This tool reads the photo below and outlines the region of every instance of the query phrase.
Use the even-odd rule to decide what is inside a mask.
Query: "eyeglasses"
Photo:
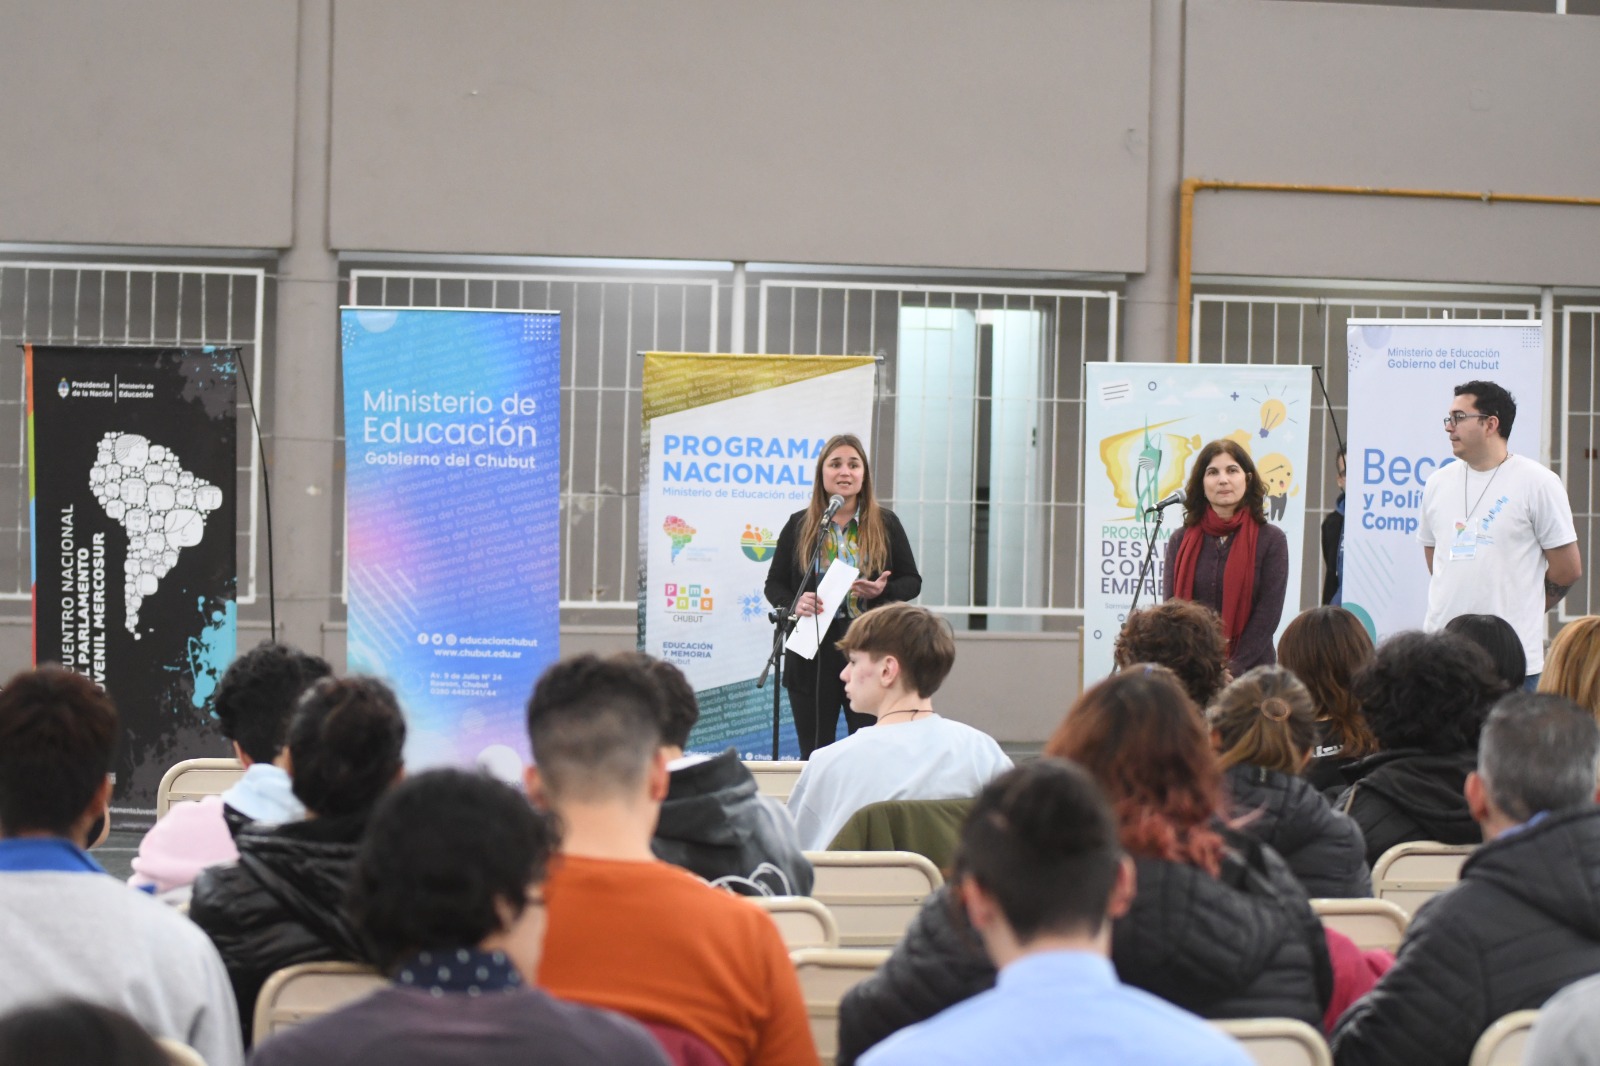
[[[1462,421],[1470,418],[1485,419],[1493,416],[1488,414],[1459,411],[1453,411],[1442,420],[1445,428],[1450,429],[1457,428]]]

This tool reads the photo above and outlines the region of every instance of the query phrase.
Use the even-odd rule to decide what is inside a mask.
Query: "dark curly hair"
[[[382,682],[369,676],[340,679],[323,678],[302,699],[290,723],[287,742],[291,758],[293,791],[310,813],[326,818],[367,812],[402,771],[406,724],[393,692]]]
[[[504,904],[518,916],[527,904],[529,886],[543,882],[558,839],[551,819],[535,810],[521,793],[487,775],[446,768],[421,774],[395,787],[376,805],[351,876],[349,911],[367,946],[370,961],[389,973],[418,952],[472,947],[504,928],[496,904]]]
[[[1175,673],[1191,699],[1202,708],[1208,705],[1225,684],[1227,676],[1227,643],[1219,616],[1209,608],[1190,600],[1170,600],[1158,605],[1136,611],[1129,616],[1114,645],[1114,663],[1122,669],[1137,663],[1157,663]]]
[[[1427,633],[1413,631],[1394,635],[1378,647],[1374,661],[1357,675],[1351,688],[1382,751],[1414,747],[1436,755],[1475,750],[1483,722],[1492,704],[1507,688],[1495,674],[1487,652],[1467,638],[1447,632]]]
[[[41,831],[64,837],[85,813],[109,772],[119,733],[118,712],[105,692],[84,676],[51,664],[14,675],[0,691],[0,825],[8,836]]]
[[[1240,509],[1253,517],[1258,524],[1265,524],[1267,520],[1265,506],[1265,487],[1248,452],[1234,440],[1224,438],[1207,443],[1197,455],[1185,487],[1184,526],[1199,525],[1209,505],[1204,490],[1204,477],[1207,467],[1219,454],[1226,453],[1238,462],[1246,476],[1246,486]]]
[[[1211,824],[1223,811],[1222,773],[1200,713],[1171,670],[1149,663],[1127,668],[1084,692],[1048,741],[1043,754],[1076,762],[1095,778],[1111,802],[1118,821],[1121,844],[1129,853],[1194,866],[1216,876],[1220,869],[1224,843]]]
[[[334,673],[328,661],[285,644],[265,641],[232,661],[219,683],[212,702],[223,736],[238,743],[246,756],[254,762],[272,762],[285,744],[288,723],[302,694],[316,681]]]

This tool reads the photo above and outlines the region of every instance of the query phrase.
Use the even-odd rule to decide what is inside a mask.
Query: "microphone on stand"
[[[843,506],[845,501],[841,495],[835,494],[830,497],[828,505],[822,517],[822,524],[826,524],[837,512]]]
[[[1157,513],[1171,506],[1181,504],[1186,500],[1184,489],[1180,488],[1175,490],[1154,505],[1145,509],[1146,514]]]

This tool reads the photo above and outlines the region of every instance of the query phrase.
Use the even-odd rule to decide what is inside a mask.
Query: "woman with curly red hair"
[[[1111,958],[1121,980],[1207,1018],[1290,1017],[1319,1026],[1334,989],[1324,931],[1295,878],[1273,850],[1223,824],[1223,779],[1201,714],[1170,670],[1154,665],[1135,665],[1091,688],[1077,701],[1045,748],[1045,756],[1069,759],[1084,767],[1103,789],[1117,816],[1120,842],[1135,863],[1137,891],[1127,914],[1112,924]],[[947,888],[927,902],[883,968],[847,994],[840,1008],[840,1063],[847,1063],[884,1037],[992,986],[996,974]]]

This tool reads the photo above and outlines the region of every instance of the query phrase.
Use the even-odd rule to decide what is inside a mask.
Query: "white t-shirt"
[[[1522,640],[1529,675],[1543,672],[1545,596],[1543,580],[1547,565],[1543,551],[1576,542],[1576,533],[1565,488],[1555,474],[1533,460],[1510,454],[1502,465],[1489,471],[1473,471],[1465,462],[1451,461],[1440,467],[1426,482],[1417,538],[1423,545],[1435,548],[1424,631],[1440,631],[1451,619],[1464,614],[1494,614],[1508,621]]]
[[[788,808],[795,821],[803,850],[824,850],[856,811],[872,803],[890,800],[949,799],[975,796],[991,779],[1012,768],[1012,763],[992,737],[962,723],[934,715],[912,721],[865,728],[842,740],[814,751],[789,797]]]

